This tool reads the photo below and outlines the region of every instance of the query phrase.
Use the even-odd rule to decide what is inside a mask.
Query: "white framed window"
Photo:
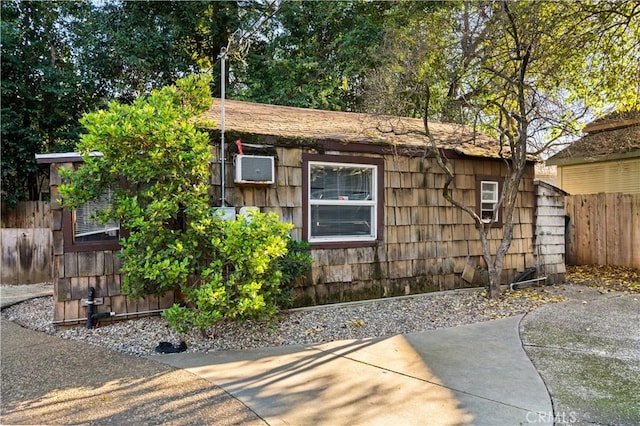
[[[379,165],[347,162],[309,161],[306,163],[307,171],[306,230],[307,238],[311,243],[326,242],[366,242],[375,241],[379,236],[378,213],[380,205],[378,188],[379,182]]]
[[[494,213],[494,211],[499,199],[499,182],[483,180],[480,183],[480,217],[483,222],[488,223],[492,221]],[[496,222],[500,222],[500,211],[497,212]]]

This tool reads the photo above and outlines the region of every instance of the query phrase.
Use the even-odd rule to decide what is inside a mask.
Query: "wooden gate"
[[[574,195],[564,197],[566,213],[569,219],[567,230],[567,263],[571,265],[587,265],[594,264],[624,266],[640,269],[640,194],[606,193]]]

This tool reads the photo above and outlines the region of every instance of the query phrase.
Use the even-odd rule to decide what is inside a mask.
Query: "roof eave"
[[[53,153],[35,154],[36,163],[39,164],[70,163],[77,162],[83,162],[83,154],[76,152],[67,152],[65,153]],[[87,155],[92,156],[103,156],[102,152],[91,152]]]
[[[617,153],[593,156],[582,156],[562,158],[558,158],[552,157],[546,160],[545,164],[551,166],[551,165],[560,166],[583,164],[626,159],[640,158],[640,150],[635,150],[623,153]]]

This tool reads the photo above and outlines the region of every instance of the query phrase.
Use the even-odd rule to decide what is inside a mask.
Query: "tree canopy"
[[[360,110],[359,100],[363,89],[362,85],[367,72],[377,65],[376,51],[384,36],[385,13],[394,7],[392,3],[378,2],[314,2],[297,1],[284,3],[261,37],[255,41],[240,69],[245,88],[238,93],[243,99],[266,103],[334,110]]]
[[[530,135],[544,136],[545,142],[567,132],[575,132],[580,120],[587,114],[592,117],[614,109],[628,109],[639,103],[640,79],[640,4],[635,2],[586,1],[572,2],[455,2],[450,9],[434,11],[425,16],[409,21],[407,25],[390,29],[382,53],[384,64],[372,73],[367,94],[369,110],[387,113],[422,117],[428,84],[430,91],[430,112],[432,118],[480,125],[498,135],[506,123],[502,108],[514,112],[516,100],[510,95],[519,69],[513,64],[526,57],[526,84],[523,95],[527,103],[526,115],[536,118],[531,122]],[[511,45],[516,38],[518,46]]]
[[[55,3],[3,1],[1,5],[2,19],[2,76],[1,85],[2,107],[1,113],[2,161],[2,201],[11,205],[23,198],[37,199],[42,180],[35,162],[34,154],[40,152],[58,151],[72,148],[80,130],[79,117],[93,105],[91,85],[79,78],[74,62],[73,52],[69,47],[70,28],[62,30],[64,23],[61,17],[71,13],[81,13],[83,6],[68,2]]]
[[[23,199],[37,199],[42,179],[35,162],[35,153],[73,150],[82,129],[79,120],[83,114],[104,107],[110,99],[130,103],[154,89],[173,83],[179,78],[196,71],[211,69],[222,46],[226,44],[229,31],[239,25],[238,3],[198,1],[188,2],[144,2],[109,0],[102,2],[49,2],[9,0],[1,2],[2,12],[2,201],[12,205]]]
[[[221,49],[241,37],[243,44],[229,62],[227,97],[236,99],[324,109],[423,116],[428,84],[430,118],[475,125],[498,136],[508,127],[506,112],[514,112],[516,99],[505,95],[504,88],[515,71],[514,59],[527,55],[527,110],[530,147],[543,148],[549,140],[578,130],[581,122],[612,109],[625,109],[638,104],[640,57],[638,21],[640,10],[639,1],[584,0],[572,2],[464,2],[376,2],[361,0],[316,2],[271,0],[249,1],[188,1],[144,2],[117,0],[94,2],[45,2],[9,0],[2,2],[2,200],[13,203],[24,198],[37,198],[39,183],[34,153],[73,149],[82,129],[78,121],[82,114],[105,106],[110,99],[127,103],[192,72],[209,72],[213,77],[211,85],[214,96],[219,94],[219,59]],[[519,51],[504,43],[516,34],[520,41]],[[507,5],[510,18],[505,19],[503,5]]]

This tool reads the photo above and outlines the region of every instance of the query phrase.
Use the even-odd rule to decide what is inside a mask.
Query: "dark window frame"
[[[65,252],[80,252],[91,251],[112,250],[116,251],[121,249],[120,240],[123,236],[122,228],[120,225],[119,235],[119,239],[99,241],[76,241],[74,237],[74,227],[73,218],[74,212],[67,209],[63,209],[63,232],[64,248]]]
[[[347,248],[368,247],[376,245],[383,241],[384,229],[384,158],[319,154],[303,153],[302,158],[302,193],[303,217],[302,236],[304,241],[310,241],[309,217],[310,213],[309,191],[310,173],[310,163],[315,162],[334,163],[375,166],[377,187],[376,190],[376,238],[368,241],[332,241],[310,242],[312,248]]]
[[[118,251],[121,249],[120,240],[124,235],[122,226],[120,225],[117,239],[98,241],[76,241],[75,236],[74,217],[75,211],[64,208],[62,211],[62,220],[63,242],[65,252],[85,252],[109,250],[112,251]],[[74,169],[81,162],[75,161],[73,163]]]

